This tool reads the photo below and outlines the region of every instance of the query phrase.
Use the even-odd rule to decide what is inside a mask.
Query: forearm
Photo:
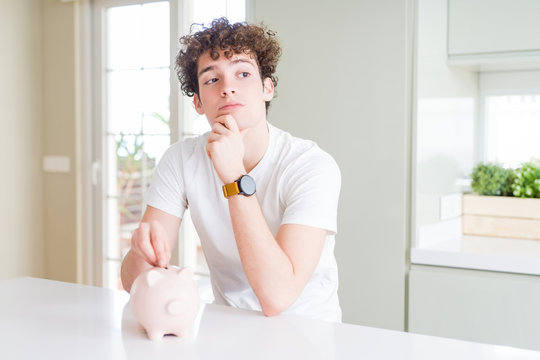
[[[139,257],[131,250],[126,254],[122,263],[121,270],[121,276],[122,284],[124,288],[127,292],[130,292],[133,283],[137,276],[145,270],[153,266]]]
[[[267,315],[276,315],[287,309],[300,295],[317,264],[325,238],[326,230],[299,225],[282,225],[275,236],[269,229],[256,196],[233,195],[228,197],[229,209],[235,238],[242,265],[249,283],[260,303],[263,312]],[[269,131],[266,121],[259,122],[257,126],[248,127],[240,131],[232,115],[224,115],[217,118],[208,137],[207,152],[220,179],[227,185],[239,179],[240,175],[249,173],[261,159],[267,149],[269,140]],[[251,150],[246,153],[244,145]]]
[[[134,281],[139,274],[145,270],[155,266],[166,267],[170,258],[170,249],[174,248],[179,228],[181,223],[181,219],[148,205],[139,226],[133,233],[131,241],[131,248],[124,258],[122,263],[121,272],[121,278],[124,289],[129,292]]]
[[[305,284],[295,273],[293,264],[285,252],[279,245],[267,225],[256,197],[232,196],[229,200],[229,206],[233,228],[241,261],[248,280],[258,299],[265,314],[269,316],[279,314],[290,306],[300,294]]]

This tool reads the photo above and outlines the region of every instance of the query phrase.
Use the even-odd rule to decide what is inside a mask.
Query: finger
[[[167,268],[168,267],[171,255],[169,250],[169,246],[167,234],[164,228],[160,226],[159,228],[162,233],[160,236],[163,240],[161,243],[161,252],[163,255],[159,262],[160,266]]]
[[[239,129],[236,121],[232,116],[228,116],[227,118],[226,116],[226,127],[234,133],[239,133]]]
[[[225,122],[226,121],[221,122],[217,121],[213,124],[211,134],[219,134],[223,135],[227,133],[230,130],[226,127]]]
[[[145,223],[141,223],[138,229],[135,231],[133,239],[134,240],[133,245],[136,252],[140,254],[143,259],[150,264],[154,265],[156,262],[155,254],[151,244],[149,228],[149,224]]]
[[[211,143],[217,141],[219,140],[217,139],[219,139],[221,135],[216,133],[213,133],[213,132],[209,134],[207,141],[207,143]]]
[[[220,116],[216,119],[216,123],[221,123],[226,128],[236,133],[238,133],[238,127],[236,121],[232,115],[228,114]]]
[[[171,257],[171,253],[169,250],[168,242],[166,241],[164,242],[163,243],[163,253],[165,254],[163,263],[163,267],[168,268],[169,266],[169,262]]]
[[[155,253],[156,265],[162,267],[166,267],[168,262],[167,245],[167,238],[166,234],[164,230],[158,222],[152,222],[150,229],[150,236],[152,244],[153,249]]]

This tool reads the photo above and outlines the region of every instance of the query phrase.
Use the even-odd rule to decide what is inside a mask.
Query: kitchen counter
[[[488,360],[507,359],[540,359],[540,352],[511,348],[360,326],[307,319],[291,315],[268,318],[257,312],[203,303],[190,338],[165,337],[162,342],[151,342],[138,327],[128,308],[129,295],[125,292],[34,278],[17,278],[0,282],[0,358],[7,359],[185,359],[281,359],[371,359],[427,359],[463,359]]]
[[[535,240],[466,235],[462,234],[462,223],[460,217],[451,219],[420,227],[415,245],[411,249],[411,263],[416,264],[493,271],[534,275],[540,275],[540,241]]]

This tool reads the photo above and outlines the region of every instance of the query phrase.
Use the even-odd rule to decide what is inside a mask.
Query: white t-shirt
[[[295,303],[283,313],[292,313],[325,320],[341,321],[341,311],[337,294],[338,284],[338,271],[334,254],[335,234],[337,230],[337,209],[341,180],[339,168],[332,157],[317,146],[314,142],[297,138],[269,124],[269,146],[263,158],[249,174],[255,180],[257,197],[267,223],[274,237],[282,224],[299,224],[328,230],[320,260],[305,288]],[[147,204],[182,219],[185,209],[189,207],[193,222],[200,239],[210,272],[212,286],[216,303],[242,308],[261,310],[260,304],[249,284],[242,267],[233,232],[227,201],[222,192],[222,182],[217,175],[206,152],[208,133],[198,137],[185,139],[172,145],[166,152],[156,168],[147,197]]]

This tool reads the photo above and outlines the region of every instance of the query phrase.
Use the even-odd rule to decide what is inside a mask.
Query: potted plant
[[[512,184],[512,192],[513,196],[524,198],[540,198],[540,160],[536,161],[530,162],[524,164],[519,168],[515,172],[515,177]]]
[[[506,169],[496,163],[480,163],[473,169],[471,186],[476,194],[463,194],[463,233],[467,235],[474,235],[513,238],[540,240],[540,162],[532,161],[523,164],[515,170],[511,169]]]

